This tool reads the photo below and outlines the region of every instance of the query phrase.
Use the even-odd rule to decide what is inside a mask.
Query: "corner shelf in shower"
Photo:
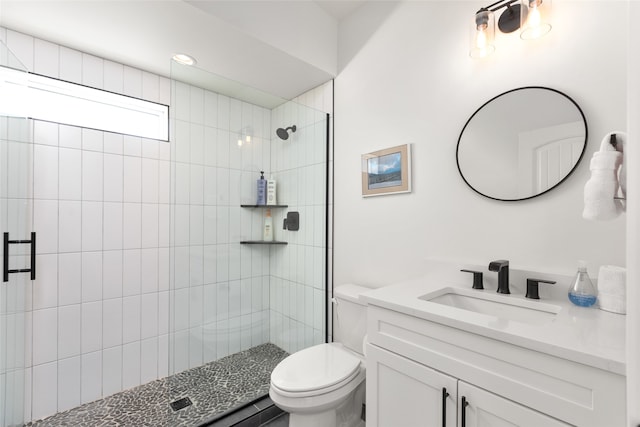
[[[252,240],[248,241],[240,241],[240,244],[261,245],[287,245],[288,243],[289,242],[279,241],[271,241],[255,240]]]
[[[248,240],[249,241],[240,241],[240,244],[257,245],[287,245],[289,242],[280,241]],[[254,204],[256,205],[241,204],[240,206],[243,208],[287,208],[289,205],[260,205]]]

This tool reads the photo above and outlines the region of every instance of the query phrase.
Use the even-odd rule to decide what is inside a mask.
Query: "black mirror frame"
[[[541,86],[526,86],[509,90],[498,95],[490,99],[483,104],[469,117],[461,131],[458,140],[456,150],[456,164],[460,175],[469,188],[478,194],[482,196],[493,200],[509,202],[528,200],[545,194],[554,189],[564,182],[576,169],[580,163],[585,153],[588,141],[588,127],[585,115],[579,105],[570,97],[566,94],[558,90]],[[459,155],[460,143],[465,130],[474,117],[487,105],[498,98],[513,92],[527,89],[541,89],[551,91],[565,97],[576,107],[582,118],[585,129],[585,140],[583,148],[578,159],[573,167],[558,183],[544,191],[534,195],[527,197],[515,199],[503,199],[490,196],[479,191],[469,183],[462,172],[459,161]]]

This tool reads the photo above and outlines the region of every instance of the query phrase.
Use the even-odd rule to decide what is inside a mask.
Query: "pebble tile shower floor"
[[[275,366],[289,354],[273,344],[264,344],[189,370],[127,390],[26,425],[30,427],[84,427],[141,426],[158,427],[192,427],[238,406],[268,393],[271,373]],[[170,403],[187,396],[193,404],[177,411],[171,410]]]

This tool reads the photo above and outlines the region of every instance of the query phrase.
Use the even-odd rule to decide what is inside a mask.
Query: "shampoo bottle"
[[[264,171],[259,172],[261,173],[260,179],[257,180],[257,205],[265,205],[266,203],[267,180],[264,179]]]
[[[585,261],[578,261],[578,270],[568,294],[569,300],[575,305],[583,307],[589,307],[595,304],[597,297],[597,292],[587,272],[586,263]]]
[[[268,242],[273,241],[273,224],[271,215],[271,211],[270,209],[266,209],[265,217],[264,222],[263,236],[263,240]]]
[[[274,177],[270,177],[270,178],[267,182],[267,191],[266,195],[267,199],[267,205],[275,205],[277,204],[276,199],[276,181],[272,178]]]

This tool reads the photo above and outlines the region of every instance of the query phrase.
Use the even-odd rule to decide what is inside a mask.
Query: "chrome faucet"
[[[498,272],[498,285],[497,292],[504,294],[510,294],[509,285],[509,260],[497,260],[489,263],[488,269],[491,271]]]

